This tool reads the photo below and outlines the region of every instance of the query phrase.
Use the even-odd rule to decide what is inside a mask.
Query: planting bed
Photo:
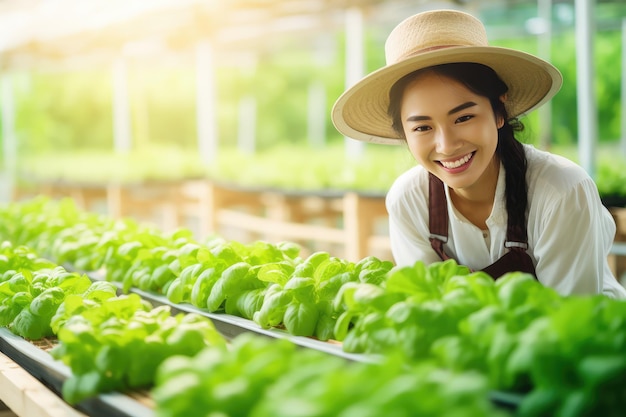
[[[168,235],[127,221],[117,221],[81,211],[67,201],[59,203],[41,200],[1,209],[0,234],[5,240],[0,245],[0,317],[5,335],[0,349],[82,412],[94,415],[105,409],[107,415],[153,413],[159,417],[205,413],[210,410],[230,416],[292,416],[295,410],[306,416],[379,415],[392,409],[399,414],[476,416],[593,415],[618,416],[623,407],[626,378],[626,302],[602,297],[562,297],[524,273],[509,274],[496,282],[484,273],[470,271],[452,261],[399,268],[372,256],[353,263],[321,251],[302,258],[297,245],[287,242],[246,244],[218,239],[199,244],[185,229]]]

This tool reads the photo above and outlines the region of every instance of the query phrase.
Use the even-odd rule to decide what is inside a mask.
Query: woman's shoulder
[[[418,164],[406,171],[396,178],[389,189],[386,197],[387,205],[392,206],[397,204],[402,201],[413,200],[422,200],[428,196],[428,171]]]
[[[581,166],[570,160],[562,156],[538,149],[530,145],[524,145],[528,164],[527,174],[529,186],[538,185],[542,185],[550,189],[550,192],[559,191],[565,191],[574,187],[583,182],[591,180],[590,176]]]

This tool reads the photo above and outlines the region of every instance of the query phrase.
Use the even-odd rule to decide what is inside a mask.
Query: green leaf
[[[82,295],[85,299],[94,301],[100,303],[107,299],[115,296],[117,292],[117,289],[114,284],[104,281],[95,281],[90,285]]]
[[[397,267],[391,270],[387,279],[386,288],[388,292],[396,292],[411,295],[423,295],[423,299],[432,298],[433,294],[431,289],[425,278],[427,273],[426,266],[421,262],[416,262],[414,266],[409,266]]]
[[[265,295],[261,309],[253,315],[253,320],[263,328],[267,328],[276,326],[282,323],[287,306],[294,299],[291,293],[282,289],[278,284],[275,284],[271,287],[270,287]]]
[[[86,275],[82,274],[73,273],[69,273],[62,276],[59,276],[54,285],[59,288],[63,290],[67,294],[77,294],[85,292],[92,284],[92,282]]]
[[[333,330],[335,338],[340,341],[343,341],[348,333],[354,314],[348,310],[341,313],[337,319]]]
[[[52,336],[49,319],[42,318],[41,316],[36,316],[28,309],[23,309],[14,319],[11,330],[18,335],[31,340],[37,340],[47,336]]]
[[[554,417],[556,412],[563,400],[563,393],[556,387],[550,388],[538,388],[533,390],[528,394],[523,397],[517,411],[516,415],[520,417]]]
[[[262,281],[266,282],[277,283],[281,285],[285,285],[292,275],[295,269],[293,265],[289,263],[285,262],[276,262],[278,263],[273,263],[262,265],[258,273],[257,278]]]
[[[24,271],[14,275],[8,282],[10,291],[14,294],[15,293],[23,291],[28,291],[31,285],[32,278],[32,274],[28,271]],[[9,293],[4,291],[2,292]]]
[[[315,279],[308,277],[293,277],[284,285],[284,290],[291,292],[294,298],[301,302],[309,302],[313,303],[316,301],[315,294]]]
[[[363,269],[359,274],[359,281],[364,283],[368,283],[372,284],[379,285],[386,281],[387,275],[390,269],[384,267],[373,269]]]
[[[319,314],[317,324],[315,330],[314,335],[317,339],[325,341],[335,338],[334,332],[336,320],[332,307],[332,303],[326,300],[318,301],[317,307]]]
[[[195,243],[186,243],[179,249],[179,253],[178,257],[180,261],[182,267],[185,268],[190,265],[196,264],[198,263],[197,259],[197,255],[201,247],[201,246]]]
[[[142,242],[134,241],[124,243],[119,247],[118,252],[120,256],[132,259],[136,257],[139,251],[143,247]]]
[[[579,374],[585,386],[590,387],[599,392],[612,389],[612,387],[625,386],[626,382],[626,357],[622,351],[611,355],[600,355],[588,356],[581,359],[577,366]]]
[[[226,313],[239,316],[248,319],[252,319],[255,312],[260,311],[263,304],[266,288],[258,288],[243,292],[234,296],[229,297],[226,301],[225,308]]]
[[[169,286],[166,295],[167,299],[174,303],[181,303],[185,298],[185,285],[181,281],[181,280],[177,278]]]
[[[312,336],[315,330],[319,316],[319,312],[316,305],[311,302],[291,302],[286,309],[283,321],[288,332],[291,334],[298,336]]]
[[[30,311],[35,315],[41,317],[42,320],[49,321],[65,298],[65,294],[63,290],[57,287],[53,287],[47,289],[39,295],[33,299],[30,305]]]
[[[278,243],[278,247],[288,258],[292,259],[296,259],[299,255],[301,251],[301,246],[293,242],[284,241],[286,242],[280,242]]]
[[[512,273],[508,273],[498,279],[495,284],[499,299],[505,309],[513,309],[519,306],[524,305],[530,294],[535,293],[537,288],[542,285],[536,280],[536,278],[530,274],[518,272],[514,272]]]
[[[314,272],[313,277],[318,284],[329,279],[346,271],[347,267],[347,262],[335,257],[331,257],[323,261],[316,267]]]
[[[313,277],[316,270],[319,265],[330,258],[330,253],[323,251],[319,251],[312,254],[305,260],[301,263],[297,265],[294,271],[293,275],[300,277]]]
[[[245,262],[238,262],[225,270],[213,287],[207,301],[207,308],[210,312],[218,310],[226,299],[246,291],[257,288],[263,287],[266,285],[257,279],[251,266]]]
[[[211,250],[214,256],[225,263],[225,264],[230,266],[243,261],[242,257],[233,248],[235,242],[226,242],[217,246]]]
[[[167,283],[175,278],[174,274],[171,271],[168,264],[163,264],[156,267],[152,272],[150,276],[150,280],[149,289],[150,289],[156,292],[161,292],[162,289]]]
[[[26,292],[22,291],[24,292],[19,292],[14,294],[10,299],[10,303],[14,305],[20,309],[27,307],[32,303],[33,297],[29,292]]]
[[[599,415],[598,414],[596,406],[597,402],[593,392],[586,391],[583,389],[579,389],[568,392],[555,415],[559,417],[582,417]],[[621,414],[622,409],[618,414]]]
[[[0,326],[4,327],[8,327],[14,320],[17,315],[21,312],[23,308],[16,304],[12,303],[8,303],[0,306]]]
[[[332,302],[337,296],[343,286],[352,281],[353,277],[353,274],[349,272],[346,272],[335,276],[328,280],[319,283],[316,289],[317,291],[317,297],[319,301],[324,300]]]
[[[251,268],[250,264],[243,262],[239,262],[232,265],[225,270],[221,275],[220,280],[223,281],[223,290],[226,297],[244,290],[253,288],[256,286],[252,282],[257,281],[256,277],[249,279],[249,272]]]
[[[189,324],[179,324],[167,338],[165,342],[175,355],[193,356],[208,345],[200,328],[197,326]]]
[[[191,291],[190,298],[191,304],[199,308],[207,308],[207,299],[209,296],[215,283],[220,277],[220,275],[214,267],[208,268],[202,271],[194,283]]]
[[[203,269],[203,264],[198,263],[194,263],[184,268],[180,274],[177,279],[179,279],[183,285],[188,285],[190,286],[194,284],[199,275]]]
[[[427,267],[428,272],[427,276],[433,285],[439,286],[444,285],[451,278],[455,276],[462,275],[464,276],[470,274],[470,270],[467,266],[459,265],[452,259],[445,261],[432,263]]]

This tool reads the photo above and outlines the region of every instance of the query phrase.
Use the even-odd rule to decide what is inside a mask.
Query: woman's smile
[[[440,160],[438,161],[443,167],[451,172],[460,172],[468,168],[471,161],[475,152],[471,152],[457,159]]]

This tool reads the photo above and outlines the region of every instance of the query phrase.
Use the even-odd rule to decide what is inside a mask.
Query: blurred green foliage
[[[621,73],[620,69],[621,55],[621,33],[617,31],[597,32],[594,46],[595,66],[594,64],[598,123],[598,138],[600,142],[611,142],[617,140],[620,136],[620,109]],[[552,41],[551,63],[557,67],[563,76],[563,86],[556,96],[551,100],[552,112],[552,126],[551,141],[555,144],[575,144],[578,136],[576,47],[575,35],[570,31],[554,34]],[[538,53],[537,40],[525,38],[521,39],[499,40],[494,45],[513,48],[534,54]],[[523,120],[525,124],[533,133],[530,141],[535,143],[539,128],[536,111]]]
[[[16,129],[20,172],[28,176],[98,180],[110,179],[129,180],[182,178],[208,175],[242,183],[313,188],[369,188],[377,191],[384,190],[395,174],[407,168],[412,163],[407,151],[398,165],[397,149],[386,153],[381,146],[368,145],[361,166],[348,160],[343,151],[343,138],[334,128],[329,116],[332,105],[345,88],[345,38],[339,34],[331,38],[320,60],[320,52],[296,37],[283,37],[249,62],[236,65],[225,62],[216,67],[217,116],[220,151],[215,165],[204,167],[197,156],[196,71],[192,54],[166,64],[153,57],[148,62],[129,57],[127,61],[127,79],[133,148],[129,155],[114,155],[113,150],[113,99],[112,66],[48,72],[38,71],[11,74],[17,109]],[[611,147],[620,137],[621,33],[617,29],[599,28],[594,45],[598,115],[598,143]],[[573,27],[561,26],[554,31],[550,59],[564,75],[563,88],[552,101],[551,147],[575,148],[577,139],[576,46]],[[308,135],[308,96],[311,83],[319,83],[325,87],[325,127],[327,149],[312,149]],[[599,161],[597,177],[601,192],[626,194],[622,169],[625,160],[612,154]],[[388,28],[368,28],[366,42],[366,73],[384,66],[383,45]],[[538,54],[538,38],[528,36],[496,39],[492,44]],[[254,123],[256,153],[254,157],[236,151],[240,127]],[[520,138],[523,142],[539,144],[539,134],[547,127],[539,126],[538,111],[522,119],[527,128]],[[256,114],[242,114],[241,101],[248,97],[255,98]],[[508,23],[506,12],[499,19],[501,25]],[[528,9],[524,20],[537,11]]]
[[[13,88],[17,103],[16,120],[16,128],[20,151],[25,152],[45,152],[51,150],[110,149],[113,135],[112,126],[111,81],[107,74],[95,70],[87,71],[22,74],[18,77],[14,77]]]
[[[260,151],[254,155],[239,152],[235,149],[222,149],[212,166],[203,165],[197,153],[192,150],[183,150],[174,146],[156,147],[123,155],[108,151],[78,151],[25,155],[19,168],[19,175],[23,187],[44,182],[62,182],[91,184],[102,184],[107,182],[136,183],[146,181],[174,181],[184,179],[207,178],[226,184],[244,187],[268,187],[297,192],[302,191],[316,192],[346,190],[357,190],[365,193],[384,194],[395,178],[415,163],[406,147],[368,144],[358,158],[347,158],[343,145],[338,143],[322,148],[312,148],[306,145],[283,145]]]
[[[204,165],[195,151],[173,146],[155,146],[126,154],[117,154],[111,150],[38,153],[23,156],[18,172],[22,187],[27,189],[32,185],[48,182],[91,183],[100,185],[107,182],[134,183],[149,181],[174,181],[186,179],[205,178],[232,186],[254,188],[275,188],[290,192],[336,192],[344,190],[353,190],[368,194],[384,195],[396,177],[416,163],[405,146],[392,146],[367,144],[357,158],[347,157],[343,144],[335,143],[322,148],[315,148],[305,145],[281,145],[262,150],[253,155],[240,152],[233,148],[220,150],[215,162],[209,166]],[[600,195],[604,198],[618,198],[621,206],[626,196],[626,157],[619,156],[613,145],[602,145],[598,150],[598,163],[596,181]],[[576,147],[569,145],[557,146],[552,151],[577,162],[578,157]]]
[[[255,123],[257,150],[280,144],[307,143],[307,95],[311,82],[320,82],[326,87],[326,112],[328,116],[334,101],[344,90],[344,56],[339,54],[332,64],[321,65],[306,48],[298,48],[296,41],[284,46],[284,51],[261,57],[253,67],[217,67],[216,78],[220,146],[236,146],[240,116],[244,123]],[[91,70],[21,74],[14,88],[17,99],[17,117],[16,126],[22,154],[50,150],[111,149],[113,145],[112,108],[112,72],[108,67]],[[196,77],[193,62],[175,67],[162,67],[129,61],[128,80],[133,142],[136,149],[151,145],[176,145],[186,150],[196,147]],[[615,141],[620,136],[620,65],[621,43],[619,31],[598,32],[595,47],[599,142]],[[577,130],[575,40],[571,30],[555,35],[552,44],[552,61],[564,75],[564,85],[553,101],[552,144],[571,144],[576,142]],[[383,65],[382,49],[379,36],[369,35],[367,71],[371,71]],[[499,40],[494,44],[536,53],[537,43],[535,38]],[[535,143],[540,129],[535,112],[523,120],[529,129],[526,140]],[[256,117],[240,114],[240,102],[245,96],[256,99]],[[325,129],[329,143],[341,139],[327,116]],[[343,49],[343,39],[336,39],[337,52]]]

